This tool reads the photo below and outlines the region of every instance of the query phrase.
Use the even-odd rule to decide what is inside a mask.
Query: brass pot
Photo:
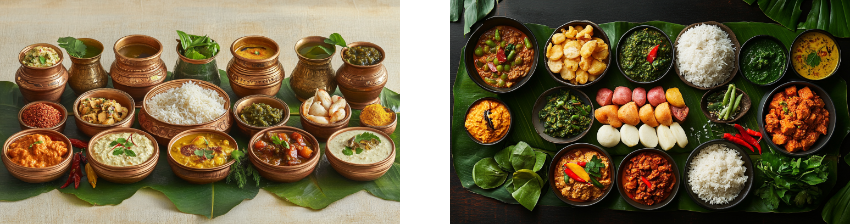
[[[227,68],[227,73],[231,88],[238,97],[260,94],[274,96],[278,93],[285,75],[283,67],[279,61],[280,48],[277,43],[268,37],[260,36],[246,36],[238,39],[233,42],[230,48],[231,53],[233,57],[229,62]],[[267,46],[272,47],[275,52],[270,58],[264,59],[250,59],[242,57],[236,53],[239,47],[247,44],[261,44]]]
[[[30,45],[21,50],[19,54],[19,62],[21,66],[17,71],[15,75],[15,81],[26,101],[30,102],[43,100],[55,102],[59,102],[61,96],[65,89],[65,86],[68,81],[68,72],[61,62],[64,60],[62,51],[57,47],[53,45],[45,43],[39,43]],[[24,65],[23,60],[29,50],[37,46],[50,47],[56,51],[59,57],[59,61],[54,65],[50,67],[33,67]]]
[[[334,70],[331,64],[331,60],[335,52],[326,58],[318,59],[312,59],[302,56],[299,51],[304,45],[314,43],[321,43],[329,47],[333,48],[334,46],[328,44],[324,44],[325,37],[317,36],[311,36],[300,39],[295,45],[294,49],[299,60],[291,75],[290,85],[297,98],[302,102],[315,95],[316,89],[324,89],[330,94],[334,93],[337,87]]]
[[[110,74],[114,87],[131,95],[135,101],[135,105],[140,106],[145,94],[157,85],[163,82],[167,75],[167,69],[161,57],[163,46],[158,40],[152,37],[144,35],[129,35],[118,40],[114,45],[113,50],[115,54],[115,60],[110,69]],[[157,50],[157,53],[149,57],[143,58],[133,58],[127,57],[119,53],[120,49],[133,44],[143,44],[152,47]]]
[[[68,84],[71,89],[78,95],[93,89],[106,87],[108,82],[108,76],[100,61],[102,53],[104,48],[101,42],[90,38],[79,38],[78,40],[82,41],[88,46],[96,48],[101,52],[92,57],[86,58],[79,58],[69,55],[72,64],[69,70],[69,79]],[[88,51],[94,49],[86,49]]]
[[[378,103],[380,94],[387,82],[388,76],[386,68],[382,63],[386,56],[385,51],[378,45],[368,42],[353,42],[341,50],[341,58],[344,58],[345,53],[350,47],[361,46],[367,46],[376,48],[382,54],[382,59],[375,64],[366,66],[354,65],[343,59],[343,65],[336,71],[336,81],[347,102],[350,104],[353,109],[362,109],[371,104]]]

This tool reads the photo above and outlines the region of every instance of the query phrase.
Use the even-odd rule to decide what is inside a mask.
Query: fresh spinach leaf
[[[476,185],[477,185],[483,189],[490,189],[495,188],[503,184],[508,175],[509,174],[501,170],[495,160],[494,158],[488,157],[480,160],[475,164],[473,168],[472,177]]]

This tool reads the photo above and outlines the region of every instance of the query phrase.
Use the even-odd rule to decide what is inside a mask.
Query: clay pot
[[[17,133],[9,137],[5,142],[2,155],[2,160],[5,166],[11,175],[25,182],[32,183],[40,183],[52,181],[61,177],[67,172],[70,167],[73,151],[71,148],[71,141],[64,135],[55,131],[47,129],[29,129]],[[53,166],[42,168],[25,167],[11,161],[7,154],[10,145],[20,138],[32,134],[40,134],[57,137],[66,144],[69,149],[63,161]]]
[[[45,43],[31,44],[20,51],[18,60],[21,65],[15,75],[15,81],[19,88],[25,100],[29,102],[42,100],[55,102],[59,102],[69,77],[68,72],[62,64],[63,58],[63,52],[57,47],[53,45]],[[52,48],[59,55],[59,60],[55,65],[48,67],[33,67],[25,65],[23,61],[28,51],[39,46]]]
[[[314,44],[319,43],[334,50],[333,45],[324,43],[325,37],[317,36],[310,36],[300,39],[295,45],[294,49],[299,60],[295,68],[292,72],[292,76],[290,81],[290,85],[297,98],[302,102],[315,95],[316,89],[324,89],[329,93],[334,93],[337,87],[334,70],[331,64],[331,60],[335,52],[326,58],[318,59],[311,59],[304,56],[299,53],[299,49],[308,44]]]
[[[379,46],[375,44],[367,42],[356,42],[348,44],[348,47],[342,49],[340,56],[344,58],[345,53],[350,47],[361,46],[367,46],[376,48],[380,52],[383,57],[380,61],[373,65],[363,66],[351,64],[343,59],[344,64],[336,71],[336,81],[342,93],[347,101],[353,109],[362,109],[371,104],[378,103],[380,94],[387,82],[388,76],[386,68],[382,63],[386,56],[385,51]]]
[[[64,128],[66,127],[67,117],[68,119],[68,113],[64,106],[61,104],[49,101],[36,101],[27,104],[20,109],[18,115],[19,126],[21,130],[38,129],[38,127],[30,126],[24,123],[22,117],[23,119],[23,113],[25,109],[35,104],[39,103],[43,103],[48,105],[54,108],[59,111],[61,120],[56,126],[52,127],[46,128],[47,129],[53,130],[61,133],[64,132]]]
[[[251,138],[248,152],[250,160],[257,169],[262,177],[277,182],[292,182],[299,181],[313,172],[321,157],[321,150],[319,150],[319,144],[315,137],[303,130],[292,127],[284,126],[265,129],[257,133]],[[274,165],[261,161],[258,156],[254,153],[255,148],[253,143],[260,140],[268,132],[281,133],[279,132],[290,134],[294,132],[297,132],[303,136],[305,141],[314,151],[314,153],[310,159],[304,163],[292,166],[280,166]]]
[[[229,113],[230,107],[230,101],[229,97],[225,91],[219,87],[211,83],[199,80],[189,79],[180,79],[163,83],[150,90],[147,95],[144,96],[138,119],[142,129],[153,135],[157,142],[163,143],[168,142],[177,135],[182,132],[194,129],[207,128],[228,133],[232,125],[232,120]],[[226,112],[215,119],[204,123],[191,125],[171,124],[152,117],[147,111],[149,110],[147,103],[153,96],[164,92],[170,89],[179,87],[191,80],[201,87],[207,89],[212,89],[225,99],[224,105],[226,108]]]
[[[101,88],[88,91],[80,95],[75,101],[73,105],[73,110],[75,118],[75,123],[78,129],[88,136],[94,136],[103,131],[117,127],[121,127],[128,128],[132,126],[135,115],[135,103],[129,94],[121,90],[109,88]],[[122,120],[110,125],[98,124],[89,123],[81,119],[82,115],[79,110],[79,107],[81,100],[87,98],[102,98],[115,100],[124,107],[128,107],[128,115]]]
[[[134,183],[142,180],[151,174],[156,166],[159,154],[159,147],[155,139],[149,134],[141,130],[123,127],[119,127],[104,131],[92,137],[89,143],[89,148],[91,149],[98,140],[108,134],[132,132],[150,139],[153,144],[153,154],[148,160],[137,165],[120,167],[103,164],[99,161],[91,154],[92,150],[87,150],[85,152],[89,162],[98,177],[114,183]]]
[[[156,39],[152,37],[144,35],[129,35],[117,40],[113,48],[115,55],[115,60],[110,69],[110,75],[115,88],[128,93],[133,98],[137,105],[141,105],[141,102],[149,91],[157,85],[164,82],[167,75],[167,69],[161,57],[163,49],[162,44]],[[119,52],[122,48],[136,44],[142,44],[156,49],[158,52],[151,56],[143,58],[131,58],[123,55]]]
[[[326,154],[329,162],[333,168],[335,170],[346,178],[357,181],[371,181],[379,178],[385,174],[392,166],[395,160],[396,150],[395,144],[389,136],[378,130],[366,127],[349,127],[335,132],[328,140],[329,143],[337,136],[342,133],[350,131],[371,131],[382,135],[387,138],[392,146],[392,151],[388,157],[380,161],[369,164],[362,164],[347,162],[340,159],[330,151],[330,144],[326,144]]]
[[[234,149],[239,149],[235,139],[223,132],[212,129],[204,128],[199,128],[195,129],[187,130],[176,135],[170,140],[166,149],[167,151],[168,161],[175,175],[191,183],[198,184],[204,184],[216,182],[224,179],[229,173],[231,165],[236,161],[232,160],[222,165],[211,168],[197,168],[185,166],[176,162],[171,155],[171,147],[182,137],[193,134],[206,133],[213,133],[225,137],[228,141],[233,142]]]
[[[334,123],[326,124],[320,124],[307,119],[303,116],[299,116],[303,129],[315,136],[318,140],[323,141],[325,140],[335,132],[341,129],[348,127],[349,122],[352,115],[351,116],[352,107],[347,102],[345,109],[346,114],[345,118],[341,120]],[[309,113],[305,109],[304,103],[299,107],[299,112],[303,115]]]
[[[79,38],[78,40],[82,41],[88,46],[87,51],[101,51],[97,55],[87,58],[79,58],[69,55],[72,64],[69,70],[69,77],[68,86],[78,95],[93,89],[106,87],[108,82],[108,76],[100,61],[104,47],[101,42],[90,38]]]
[[[277,98],[264,95],[250,95],[242,98],[235,102],[231,113],[235,122],[240,130],[241,131],[248,136],[252,136],[261,130],[273,127],[285,126],[290,117],[290,113],[288,105],[282,100]],[[275,108],[282,110],[283,117],[279,123],[265,127],[250,125],[242,120],[239,116],[243,109],[252,105],[254,103],[263,103]]]
[[[278,59],[280,50],[278,44],[270,38],[262,36],[246,36],[238,39],[233,42],[230,48],[231,53],[233,57],[228,64],[227,69],[227,73],[231,88],[238,97],[260,94],[272,96],[276,95],[280,89],[282,81],[285,77],[285,73],[283,68]],[[271,47],[275,53],[271,57],[264,59],[250,59],[242,57],[236,53],[239,48],[247,44],[258,44]]]

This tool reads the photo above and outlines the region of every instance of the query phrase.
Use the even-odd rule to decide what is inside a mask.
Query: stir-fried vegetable
[[[580,133],[589,127],[591,120],[590,114],[591,110],[591,106],[585,104],[575,96],[570,94],[569,91],[561,91],[548,97],[548,101],[544,108],[539,112],[539,118],[543,121],[544,133],[551,136],[560,138],[571,137]]]

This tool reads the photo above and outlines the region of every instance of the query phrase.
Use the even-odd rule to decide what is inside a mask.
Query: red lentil
[[[53,127],[59,124],[62,121],[61,114],[58,110],[51,106],[43,103],[37,103],[25,108],[22,114],[22,120],[26,125],[38,128],[48,128]]]

